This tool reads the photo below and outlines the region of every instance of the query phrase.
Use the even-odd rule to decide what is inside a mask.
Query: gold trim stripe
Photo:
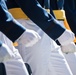
[[[25,13],[20,9],[22,8],[11,8],[13,9],[9,9],[9,11],[13,16],[15,19],[27,19],[28,20],[29,19]]]

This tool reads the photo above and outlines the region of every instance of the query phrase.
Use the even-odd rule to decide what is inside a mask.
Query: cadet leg
[[[72,53],[67,53],[69,54],[64,53],[64,55],[68,63],[71,70],[73,74],[74,75],[76,75],[76,52]]]
[[[72,50],[72,49],[75,49],[75,48],[70,48],[70,47],[73,47],[73,46],[69,46],[70,49],[71,49],[71,51],[67,50],[64,51],[65,53],[63,53],[65,58],[73,74],[73,75],[76,75],[76,71],[75,70],[76,69],[76,64],[75,64],[76,63],[76,52],[72,52],[76,50]],[[62,24],[64,26],[64,24],[62,20]],[[67,54],[66,52],[68,52]],[[70,54],[69,52],[71,52]],[[68,48],[65,48],[68,49]],[[66,46],[67,47],[67,46]]]
[[[4,34],[0,33],[0,40],[4,41],[2,42],[4,43],[8,46],[11,51],[11,54],[12,52],[14,56],[12,57],[11,58],[11,59],[4,61],[3,62],[5,66],[6,71],[6,75],[28,75],[28,73],[23,61],[22,58],[19,53],[17,49],[15,49],[12,43]]]
[[[19,45],[18,48],[20,53],[22,57],[25,62],[29,63],[30,67],[31,65],[32,73],[34,75],[72,75],[72,73],[66,61],[64,56],[63,55],[61,51],[61,48],[51,39],[38,27],[32,22],[29,20],[30,21],[22,20],[17,20],[21,23],[25,25],[24,26],[28,27],[27,28],[36,30],[42,38],[40,39],[42,40],[38,40],[40,41],[33,46],[31,47],[24,47],[23,45]]]

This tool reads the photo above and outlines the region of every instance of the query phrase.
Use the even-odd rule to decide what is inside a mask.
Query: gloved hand
[[[75,37],[74,33],[70,30],[68,30],[66,29],[62,35],[57,39],[61,45],[62,46],[68,45],[69,43],[73,42],[73,41]]]
[[[38,33],[33,30],[26,29],[26,31],[21,35],[17,41],[20,45],[21,44],[25,45],[25,47],[30,47],[37,43],[41,38]]]
[[[12,57],[16,57],[14,55],[7,45],[3,44],[2,45],[0,48],[0,62],[4,62],[12,58]]]
[[[64,46],[61,46],[61,49],[63,53],[72,53],[76,52],[76,46],[74,42],[72,42]]]

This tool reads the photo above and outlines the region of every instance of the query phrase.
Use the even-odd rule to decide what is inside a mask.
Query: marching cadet
[[[75,34],[76,37],[76,28],[75,30],[76,26],[76,19],[75,21],[76,17],[75,19],[76,13],[76,0],[72,0],[68,1],[70,0],[65,0],[64,4],[64,8],[66,16],[66,18],[68,22],[68,24],[70,28]],[[75,72],[76,66],[76,52],[72,53],[65,54],[65,56],[72,71],[73,75],[76,75],[76,70]],[[76,45],[76,38],[74,41]]]
[[[16,0],[16,4],[17,2],[20,7],[21,5],[21,7],[24,11],[25,12],[24,8],[25,9],[27,10],[26,13],[32,20],[46,32],[53,40],[57,40],[62,44],[60,45],[65,45],[71,42],[72,40],[73,42],[74,37],[74,33],[70,31],[65,29],[66,28],[61,27],[59,22],[55,19],[53,18],[51,14],[49,14],[41,7],[37,1],[33,0],[27,0],[23,1],[25,0],[21,1],[23,0],[19,1],[21,0]],[[8,41],[8,45],[9,43],[10,45],[12,40],[13,42],[17,40],[18,42],[19,40],[21,44],[23,43],[23,46],[26,42],[26,37],[25,36],[26,34],[30,35],[31,33],[32,32],[28,30],[19,23],[16,21],[14,19],[10,13],[8,11],[4,2],[4,0],[0,0],[0,28],[1,32],[3,32],[8,38],[7,37],[7,41],[9,37],[10,41],[11,39],[10,44]],[[4,66],[5,64],[6,74],[7,75],[28,75],[26,68],[24,65],[23,61],[19,53],[18,54],[18,50],[16,50],[11,44],[10,47],[11,45],[10,50],[11,48],[13,53],[14,51],[15,58],[11,58],[11,60],[3,62],[4,64],[4,65],[0,65],[4,67]],[[38,37],[34,34],[33,32],[32,36],[34,37]],[[22,40],[22,38],[25,38],[24,43]],[[31,10],[31,12],[36,14],[32,15],[30,12]],[[72,75],[71,72],[67,75]],[[57,49],[59,49],[61,48],[57,46]],[[39,11],[41,13],[35,13]],[[34,9],[36,10],[38,11],[34,11]],[[62,57],[64,59],[63,54]],[[5,40],[4,43],[5,41],[7,45],[7,43]],[[32,6],[33,9],[31,9]],[[38,17],[41,16],[41,18]],[[64,40],[61,39],[65,38],[64,39]],[[44,59],[43,62],[45,62]],[[26,5],[25,7],[23,6]],[[63,60],[64,61],[65,63],[65,60]],[[29,6],[30,4],[30,7]],[[67,38],[68,37],[70,38]],[[68,39],[70,40],[67,40]]]
[[[7,0],[7,2],[6,2],[9,9],[9,10],[14,17],[16,19],[26,27],[30,29],[32,29],[36,31],[41,37],[41,38],[36,44],[31,46],[32,45],[27,46],[22,44],[19,42],[18,43],[18,49],[24,61],[25,62],[29,64],[32,70],[32,74],[35,75],[58,75],[56,74],[61,75],[72,75],[72,74],[64,57],[59,46],[54,42],[56,41],[54,41],[47,36],[38,26],[42,27],[42,29],[45,28],[43,27],[48,25],[46,24],[51,22],[51,16],[50,14],[46,12],[46,10],[41,7],[38,2],[35,1],[37,0],[30,1],[32,2],[28,1],[24,1],[22,4],[22,1],[18,2],[20,1]],[[31,4],[32,4],[34,5],[30,5],[34,7],[31,7],[25,3],[28,2]],[[29,19],[26,15],[26,12],[27,14],[29,17]],[[29,15],[27,12],[28,11],[30,11]],[[35,16],[33,20],[32,17],[32,16]],[[47,29],[47,31],[51,30],[52,29]],[[26,6],[28,6],[28,10],[26,8]],[[42,17],[45,15],[47,17]],[[36,3],[37,3],[37,7],[35,4]],[[52,30],[53,34],[55,33]],[[41,14],[41,16],[38,15]],[[32,19],[33,21],[33,22],[31,21]],[[42,4],[44,3],[41,3],[41,5]],[[44,25],[44,26],[40,26],[43,25]],[[41,2],[41,0],[39,1]],[[35,3],[33,3],[34,1]],[[42,11],[43,9],[43,13]],[[31,14],[31,18],[30,16]],[[48,34],[50,34],[49,32]],[[61,62],[61,66],[60,64]],[[42,1],[43,2],[45,1]],[[31,10],[32,9],[34,10]],[[36,23],[33,23],[34,22]],[[57,66],[59,67],[56,67]]]
[[[0,48],[0,74],[3,75],[15,75],[19,74],[19,75],[23,74],[24,75],[28,75],[28,73],[21,57],[22,56],[20,56],[18,51],[12,47],[8,48],[8,46],[2,43],[1,47]],[[0,18],[1,22],[0,20],[0,30],[4,33],[5,33],[8,38],[9,36],[9,40],[10,39],[14,42],[18,37],[19,39],[19,36],[26,30],[24,28],[19,25],[22,25],[16,22],[15,24],[13,17],[9,14],[9,12],[7,10],[5,3],[3,0],[0,0],[0,16],[1,14]],[[15,30],[15,29],[17,26],[19,31],[20,29],[21,30],[19,34],[17,34],[18,32],[17,30],[16,36],[15,34],[14,32],[14,36],[15,35],[14,37],[13,35],[13,33]],[[11,25],[12,27],[14,29],[11,29]],[[9,64],[9,66],[8,66],[8,62]],[[10,68],[8,70],[8,67]],[[13,36],[13,37],[11,37],[12,35]],[[11,34],[12,34],[11,36],[10,34]],[[2,39],[1,41],[3,41]],[[12,61],[10,62],[8,61]],[[16,65],[17,64],[19,65]]]
[[[52,0],[50,0],[51,1],[51,5],[53,10],[54,10],[54,13],[56,17],[60,21],[61,20],[63,22],[63,26],[65,26],[67,29],[69,29],[69,30],[74,30],[75,33],[75,30],[74,29],[75,27],[73,26],[73,21],[75,25],[75,21],[74,21],[75,20],[75,18],[73,18],[73,15],[74,15],[74,17],[75,17],[75,14],[74,14],[74,7],[73,6],[76,6],[74,5],[75,4],[74,0],[69,1],[69,0],[65,0],[65,1],[62,0],[63,1],[63,3],[59,3],[59,1],[61,1],[61,0],[58,0],[58,2],[56,1],[53,3],[56,4],[56,6],[52,4],[53,1]],[[75,42],[75,39],[74,42],[71,43],[65,46],[61,47],[65,57],[73,74],[76,75],[76,71],[75,71],[76,65],[75,64],[76,63],[76,52],[75,51],[76,51],[76,45],[74,43]],[[59,4],[62,8],[58,8]],[[60,13],[62,13],[62,10],[63,10],[63,14],[62,15]],[[71,26],[72,26],[72,29],[71,29]],[[58,3],[58,6],[57,3]],[[62,9],[60,10],[60,9]],[[66,11],[64,12],[64,11]],[[71,24],[71,26],[70,25]],[[57,9],[57,10],[56,10]],[[73,15],[72,14],[73,14]],[[72,19],[73,18],[73,19]]]
[[[10,13],[8,11],[4,1],[2,0],[0,0],[0,15],[1,13],[0,21],[1,19],[0,24],[0,31],[1,29],[0,35],[0,39],[4,44],[3,43],[0,49],[0,71],[1,73],[0,74],[3,75],[18,75],[16,74],[21,75],[29,75],[26,68],[21,56],[18,51],[13,45],[12,42],[16,41],[17,40],[18,42],[19,39],[26,38],[24,42],[20,40],[22,43],[26,44],[27,43],[28,45],[29,40],[31,43],[31,39],[34,43],[37,42],[40,37],[38,37],[38,35],[35,31],[26,29],[22,26],[21,27],[21,23],[20,25],[17,21],[16,22]],[[28,41],[26,41],[27,38]],[[4,33],[1,33],[2,32]]]
[[[50,6],[52,9],[54,13],[56,19],[60,21],[59,22],[63,25],[61,26],[68,28],[66,29],[70,29],[69,25],[66,24],[67,22],[64,9],[64,0],[50,0]],[[65,46],[61,46],[63,52],[65,53],[66,51],[66,53],[71,52],[75,52],[76,51],[76,47],[74,43],[74,42],[71,43]],[[67,47],[67,46],[69,46],[68,50]],[[50,11],[50,13],[51,13],[51,12]]]

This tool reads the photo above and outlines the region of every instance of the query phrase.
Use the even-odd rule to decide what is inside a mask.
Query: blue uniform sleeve
[[[4,0],[0,0],[0,31],[4,33],[10,40],[14,42],[16,40],[17,40],[26,29],[25,28],[20,25],[22,24],[20,24],[14,20],[14,19],[10,13],[8,11],[5,3]]]
[[[47,13],[45,9],[43,9],[37,1],[38,0],[15,0],[16,2],[19,6],[20,8],[21,6],[21,8],[28,17],[35,23],[47,34],[54,40],[55,40],[66,30],[62,27],[61,26],[57,20],[55,19],[54,18],[51,14]]]

